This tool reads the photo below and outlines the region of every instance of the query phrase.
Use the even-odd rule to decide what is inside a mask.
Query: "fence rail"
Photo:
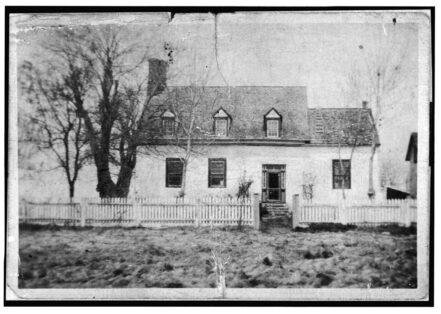
[[[408,226],[412,223],[417,223],[417,204],[416,200],[396,200],[374,201],[348,201],[337,204],[316,204],[309,202],[299,203],[299,200],[294,195],[294,204],[298,204],[294,206],[293,225],[315,223],[337,223],[361,225],[373,225],[392,224],[396,223]]]
[[[184,198],[168,199],[134,198],[88,199],[84,199],[79,203],[40,203],[24,202],[20,204],[19,218],[21,222],[67,224],[79,224],[83,226],[110,226],[114,225],[127,226],[171,226],[194,225],[245,225],[258,226],[259,203],[259,194],[247,199],[223,198],[204,198],[194,199]]]

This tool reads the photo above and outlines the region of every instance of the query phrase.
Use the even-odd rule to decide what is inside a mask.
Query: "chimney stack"
[[[168,64],[166,61],[152,58],[148,60],[149,62],[149,69],[148,84],[147,89],[148,95],[153,96],[161,94],[165,90],[167,83],[167,78]]]
[[[368,107],[368,101],[362,101],[362,107],[363,109],[367,109]]]

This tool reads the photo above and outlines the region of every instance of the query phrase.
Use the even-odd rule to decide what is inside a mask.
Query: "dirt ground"
[[[296,232],[286,229],[276,229],[261,233],[251,229],[239,231],[234,228],[180,228],[158,229],[136,228],[129,229],[117,228],[91,228],[81,229],[47,228],[20,228],[19,261],[19,288],[123,288],[166,287],[170,288],[191,287],[215,287],[217,283],[212,254],[215,253],[217,260],[226,263],[226,287],[262,288],[291,287],[320,288],[354,287],[361,288],[416,288],[416,235],[393,235],[393,233],[352,230],[344,232]]]

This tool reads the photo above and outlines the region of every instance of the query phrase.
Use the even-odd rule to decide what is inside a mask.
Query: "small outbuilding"
[[[405,161],[409,161],[409,172],[407,182],[407,188],[412,199],[417,197],[417,155],[418,137],[417,133],[413,132],[410,137],[408,148]]]

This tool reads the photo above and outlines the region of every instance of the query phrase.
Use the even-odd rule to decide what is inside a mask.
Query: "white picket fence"
[[[194,199],[188,198],[159,199],[143,198],[84,199],[79,203],[50,203],[20,202],[19,216],[20,222],[44,224],[72,224],[84,226],[160,226],[211,225],[249,225],[259,230],[260,225],[259,206],[259,194],[254,194],[250,199],[240,200],[233,198],[222,198],[210,197]],[[417,222],[417,200],[354,201],[348,201],[335,204],[317,204],[310,202],[300,202],[299,195],[293,195],[293,210],[292,215],[293,227],[303,224],[318,223],[337,223],[363,225],[399,224],[408,226]]]
[[[315,204],[311,202],[303,202],[297,205],[298,213],[293,216],[293,224],[324,223],[339,223],[361,225],[399,224],[408,226],[412,223],[417,223],[417,204],[416,200],[395,200],[373,201],[348,201],[337,204]]]
[[[258,194],[252,198],[241,200],[234,198],[219,198],[211,197],[195,199],[185,198],[161,199],[141,198],[84,199],[79,203],[39,203],[25,202],[20,205],[19,222],[38,223],[69,224],[75,224],[85,226],[110,226],[114,225],[123,226],[172,226],[195,225],[236,225],[240,224],[252,226],[258,224],[258,213],[259,207]]]

